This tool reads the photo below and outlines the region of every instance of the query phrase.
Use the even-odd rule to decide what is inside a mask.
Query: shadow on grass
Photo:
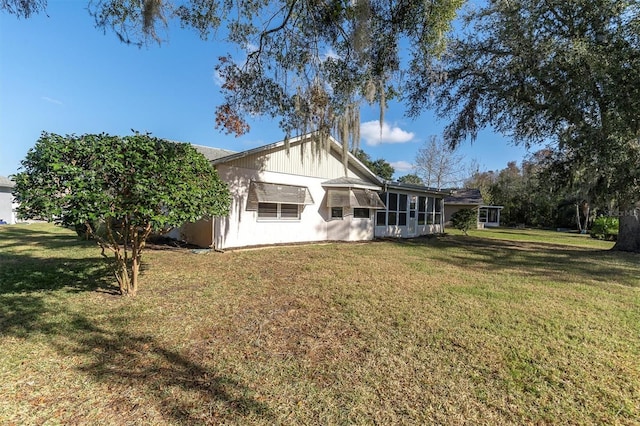
[[[43,225],[33,225],[21,224],[15,225],[5,226],[1,228],[1,234],[0,249],[6,249],[17,247],[32,246],[45,249],[56,249],[67,248],[71,245],[88,247],[89,246],[95,246],[95,242],[81,239],[74,234],[70,233],[59,233],[65,229],[59,226],[49,225],[51,229],[42,228]]]
[[[632,253],[625,253],[585,248],[579,248],[549,243],[537,242],[510,241],[468,236],[445,236],[437,239],[429,239],[419,238],[399,241],[396,243],[405,245],[438,247],[438,251],[429,257],[465,268],[480,270],[496,271],[511,270],[516,274],[535,276],[557,282],[572,282],[581,281],[586,283],[595,281],[605,283],[616,282],[629,287],[640,287],[640,255]]]
[[[48,322],[45,318],[66,309],[57,303],[64,304],[65,293],[75,293],[91,291],[115,295],[118,291],[109,260],[100,258],[75,259],[71,258],[37,258],[22,254],[0,254],[0,335],[9,334],[23,337],[35,333],[54,334],[59,332],[55,323]]]
[[[76,315],[72,320],[75,338],[66,344],[57,343],[57,349],[64,356],[80,356],[84,361],[77,369],[95,380],[109,385],[114,391],[112,395],[108,395],[109,401],[119,409],[126,420],[128,416],[137,420],[154,415],[150,408],[171,422],[187,424],[210,424],[230,417],[259,417],[264,420],[275,418],[268,406],[254,398],[250,389],[235,379],[219,373],[215,368],[206,366],[206,361],[198,362],[176,351],[165,348],[151,336],[136,336],[124,330],[110,330],[96,325],[82,316]]]
[[[123,423],[158,422],[193,424],[221,423],[218,419],[256,418],[272,419],[273,415],[266,405],[253,398],[250,388],[231,376],[216,371],[214,353],[203,359],[168,348],[151,336],[138,336],[125,329],[135,311],[132,306],[123,306],[123,310],[100,311],[98,316],[104,323],[95,322],[73,293],[88,292],[118,294],[112,271],[112,260],[101,258],[96,243],[78,240],[73,234],[62,234],[25,226],[2,230],[0,245],[0,342],[6,336],[24,339],[25,343],[44,342],[59,353],[59,357],[70,360],[73,369],[95,382],[106,386],[88,387],[86,398],[95,398],[99,410],[115,411]],[[37,352],[25,356],[37,359],[42,355]],[[59,387],[66,379],[53,377]],[[126,299],[112,298],[113,303],[124,303]],[[63,391],[57,398],[70,398]],[[95,257],[84,250],[95,250]],[[109,413],[103,421],[109,423]]]

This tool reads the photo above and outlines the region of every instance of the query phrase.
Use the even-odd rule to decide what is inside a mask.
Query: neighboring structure
[[[480,205],[478,211],[478,219],[479,227],[496,227],[500,226],[500,213],[504,206],[500,206]]]
[[[450,225],[452,216],[456,211],[467,208],[477,210],[478,214],[477,221],[477,226],[480,230],[485,227],[495,227],[500,226],[500,212],[503,206],[496,206],[484,205],[480,189],[457,189],[449,196],[444,199],[445,207],[445,224]]]
[[[195,146],[216,168],[221,179],[227,183],[232,196],[231,208],[228,216],[186,224],[170,236],[204,247],[224,249],[260,245],[334,240],[349,241],[371,240],[375,237],[410,237],[431,233],[443,233],[443,198],[446,193],[420,186],[386,182],[379,178],[349,152],[344,162],[342,145],[329,136],[328,149],[321,147],[310,135],[289,140],[288,144],[280,142],[237,153],[206,147]]]
[[[13,200],[12,190],[15,185],[13,181],[6,177],[0,175],[0,220],[8,224],[15,224],[16,222],[15,204]]]

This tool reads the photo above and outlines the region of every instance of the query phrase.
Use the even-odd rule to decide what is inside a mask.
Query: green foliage
[[[152,232],[161,232],[204,217],[226,215],[230,202],[228,190],[208,161],[190,145],[169,142],[143,134],[121,137],[106,135],[61,136],[44,132],[22,162],[22,171],[13,177],[16,183],[14,194],[19,205],[18,212],[22,218],[44,219],[68,226],[86,229],[103,248],[113,251],[116,261],[116,273],[123,293],[135,293],[139,263],[146,239]],[[104,226],[104,232],[97,233],[96,226]]]
[[[468,235],[467,231],[472,228],[475,228],[477,225],[477,211],[473,209],[461,209],[455,212],[454,212],[451,218],[452,225],[457,229],[461,230],[465,235]]]
[[[619,219],[615,217],[600,216],[594,220],[590,232],[591,237],[594,238],[603,240],[614,241],[616,240],[619,232]]]
[[[470,10],[465,19],[468,29],[459,32],[458,41],[449,44],[447,53],[423,68],[423,78],[410,87],[406,95],[416,116],[425,105],[435,107],[439,115],[453,118],[445,132],[447,140],[454,144],[476,136],[481,129],[489,126],[523,144],[554,141],[561,177],[569,186],[580,189],[590,200],[615,199],[623,211],[634,205],[640,193],[640,123],[637,118],[640,114],[640,9],[639,0],[515,0],[484,2],[483,6]],[[640,247],[640,233],[633,237]]]
[[[353,154],[374,173],[381,178],[387,180],[392,180],[395,169],[385,160],[381,158],[374,161],[372,161],[369,155],[361,149],[357,149]]]
[[[443,52],[452,21],[465,0],[403,1],[371,0],[345,1],[276,0],[272,1],[158,0],[148,1],[90,0],[87,8],[99,29],[114,31],[121,41],[139,46],[164,42],[162,36],[168,33],[169,23],[177,21],[182,27],[195,29],[203,39],[219,37],[232,46],[231,53],[220,57],[216,70],[224,82],[221,87],[224,99],[216,111],[216,126],[233,133],[241,134],[250,130],[246,118],[250,116],[264,115],[280,119],[280,125],[287,138],[294,133],[318,132],[322,137],[338,126],[349,130],[339,134],[343,144],[360,143],[357,134],[360,122],[351,120],[363,102],[379,104],[382,123],[388,99],[398,98],[408,81],[422,77],[416,73],[434,56]],[[25,17],[32,10],[44,9],[45,0],[9,0]]]
[[[409,174],[402,176],[398,178],[398,182],[405,183],[409,184],[422,185],[424,184],[422,180],[418,175],[414,173],[415,174]]]

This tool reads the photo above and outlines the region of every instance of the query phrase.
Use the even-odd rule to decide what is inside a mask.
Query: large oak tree
[[[494,0],[467,14],[467,25],[450,44],[441,59],[422,64],[422,78],[413,79],[407,97],[413,114],[418,114],[425,106],[435,107],[440,115],[451,119],[446,131],[447,140],[454,146],[469,137],[474,138],[480,129],[489,126],[521,143],[553,142],[570,175],[584,177],[591,196],[617,201],[620,218],[620,234],[614,249],[629,251],[640,251],[640,110],[640,2],[635,0]]]

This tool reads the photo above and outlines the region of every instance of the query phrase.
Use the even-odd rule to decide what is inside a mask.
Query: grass
[[[146,254],[140,294],[135,299],[117,296],[109,268],[92,242],[78,241],[70,231],[47,225],[0,226],[0,424],[463,424],[637,424],[640,410],[640,255],[605,251],[612,244],[560,233],[516,230],[476,231],[469,237],[452,234],[439,238],[347,244],[312,245],[196,255],[186,250],[150,250]]]

